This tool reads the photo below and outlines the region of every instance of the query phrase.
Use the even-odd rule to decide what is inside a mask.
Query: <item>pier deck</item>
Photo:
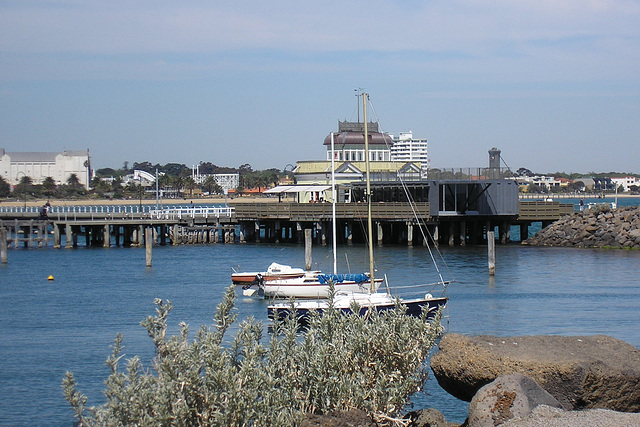
[[[78,236],[84,235],[87,245],[107,247],[111,245],[138,246],[143,244],[144,229],[153,228],[155,239],[161,244],[168,244],[262,241],[287,242],[302,242],[303,229],[312,229],[317,242],[325,245],[328,240],[333,206],[329,203],[293,203],[268,201],[248,203],[232,203],[229,207],[201,206],[158,209],[146,206],[68,206],[51,208],[44,219],[40,208],[0,207],[0,226],[8,231],[8,244],[31,246],[48,246],[48,234],[53,235],[53,247],[61,247],[63,234],[66,247],[77,246]],[[478,243],[486,239],[486,231],[499,226],[500,241],[508,242],[510,225],[520,225],[521,239],[527,237],[529,225],[539,221],[544,226],[575,211],[572,204],[541,201],[519,201],[518,214],[504,214],[480,215],[476,212],[433,212],[430,202],[410,204],[398,202],[378,202],[372,204],[372,216],[375,223],[374,238],[380,243],[424,244],[414,238],[413,227],[419,223],[427,226],[435,243],[461,244]],[[361,203],[338,203],[336,210],[339,243],[353,243],[365,240],[361,225],[366,218],[368,205]]]

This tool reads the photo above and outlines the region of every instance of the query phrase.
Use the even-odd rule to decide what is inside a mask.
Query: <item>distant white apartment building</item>
[[[195,165],[197,166],[192,166],[192,177],[197,184],[203,184],[208,177],[212,177],[217,184],[221,187],[225,194],[230,190],[238,188],[239,184],[239,173],[221,174],[200,174],[199,165]]]
[[[397,138],[393,138],[393,144],[391,147],[391,161],[420,162],[423,176],[427,175],[429,165],[428,150],[428,143],[427,139],[414,139],[411,131],[407,132],[400,132]]]
[[[623,192],[631,191],[633,186],[640,187],[640,181],[637,177],[629,176],[631,177],[614,178],[610,178],[611,182],[615,183],[616,188],[623,187]]]
[[[91,161],[89,150],[65,150],[61,152],[6,152],[4,148],[0,148],[0,175],[11,185],[17,185],[24,176],[30,177],[34,184],[40,184],[48,177],[52,177],[57,184],[65,184],[71,174],[75,174],[82,185],[87,189],[91,178]]]

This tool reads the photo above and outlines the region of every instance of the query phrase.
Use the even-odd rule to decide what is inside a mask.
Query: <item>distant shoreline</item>
[[[580,198],[590,199],[615,200],[616,197],[620,199],[627,198],[640,198],[640,195],[624,194],[606,194],[603,196],[598,194],[576,195],[573,194],[569,195],[560,194],[546,195],[544,194],[528,195],[524,193],[526,195],[520,194],[519,197],[520,200],[540,200],[551,199],[555,201],[560,201],[564,199],[582,199]]]

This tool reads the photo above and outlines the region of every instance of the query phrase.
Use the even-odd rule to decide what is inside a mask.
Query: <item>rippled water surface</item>
[[[212,314],[230,280],[231,267],[239,266],[243,270],[262,270],[272,261],[299,266],[304,262],[304,247],[295,245],[218,245],[201,246],[153,247],[153,268],[145,268],[144,249],[128,248],[55,250],[49,249],[9,250],[9,264],[0,266],[0,382],[4,396],[0,401],[0,423],[4,425],[48,424],[69,425],[73,424],[73,413],[63,397],[60,385],[66,371],[74,371],[80,389],[88,395],[90,405],[104,402],[101,393],[108,372],[104,363],[116,333],[123,333],[126,357],[137,355],[148,361],[153,355],[153,346],[139,322],[154,312],[153,298],[170,299],[175,307],[169,320],[175,332],[180,321],[190,324],[192,331],[204,324],[211,324]],[[486,246],[441,248],[447,265],[442,270],[446,280],[452,275],[456,280],[449,288],[448,331],[466,334],[524,335],[539,334],[577,335],[608,334],[640,347],[640,321],[640,251],[538,248],[509,245],[497,247],[497,272],[494,278],[488,277]],[[433,269],[425,248],[394,247],[376,248],[377,270],[388,275],[390,283],[421,283],[434,281]],[[469,405],[450,396],[432,378],[426,383],[426,392],[412,398],[416,408],[434,407],[442,411],[450,421],[463,422]],[[363,272],[366,254],[363,247],[338,248],[340,271]],[[252,315],[266,322],[266,301],[239,296],[237,306],[241,318]],[[313,247],[313,260],[316,267],[329,272],[332,267],[332,255],[328,247]],[[53,282],[46,281],[49,275],[56,277]]]

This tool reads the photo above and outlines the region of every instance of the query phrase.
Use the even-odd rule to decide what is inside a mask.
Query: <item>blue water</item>
[[[215,244],[202,246],[153,247],[153,268],[145,268],[145,250],[140,248],[9,249],[9,263],[0,267],[0,382],[4,396],[0,400],[0,425],[73,425],[73,412],[63,397],[60,385],[66,370],[74,373],[80,389],[89,396],[89,405],[102,403],[103,383],[109,373],[104,363],[117,332],[123,333],[126,358],[139,354],[148,366],[153,354],[152,343],[139,323],[154,312],[153,298],[171,299],[174,308],[169,321],[174,333],[180,320],[188,323],[193,331],[203,324],[210,324],[214,310],[230,280],[231,267],[239,266],[243,270],[263,270],[271,261],[300,266],[304,259],[304,247],[299,245],[237,244]],[[466,334],[492,334],[505,336],[539,334],[577,335],[608,334],[640,347],[640,300],[640,251],[524,247],[517,245],[497,246],[497,269],[495,277],[488,277],[486,247],[441,247],[447,266],[443,271],[447,280],[449,269],[456,280],[449,288],[448,331]],[[377,269],[387,274],[391,283],[433,282],[433,270],[424,247],[377,247]],[[426,384],[426,392],[413,398],[415,408],[436,407],[451,421],[463,422],[469,405],[446,394],[432,377]],[[340,272],[361,272],[367,255],[363,246],[339,247]],[[266,322],[266,301],[239,296],[237,306],[241,318],[252,315]],[[313,246],[314,267],[327,271],[332,269],[331,248]],[[49,274],[56,279],[52,282],[46,281]]]

